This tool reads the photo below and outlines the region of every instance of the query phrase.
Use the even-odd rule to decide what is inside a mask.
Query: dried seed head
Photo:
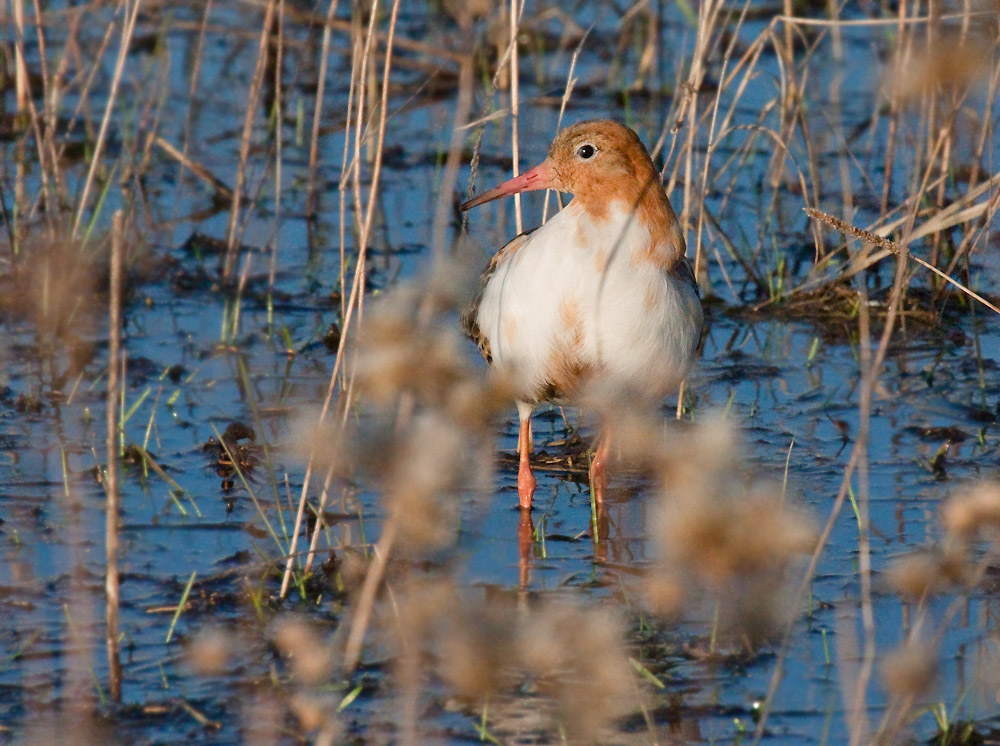
[[[1000,484],[993,482],[984,482],[953,495],[942,507],[942,521],[948,534],[958,539],[967,540],[985,532],[995,536],[1000,528]]]
[[[412,310],[397,308],[386,302],[373,310],[362,331],[357,371],[359,388],[363,395],[380,406],[393,406],[402,392],[412,392],[423,402],[437,404],[447,400],[448,391],[465,377],[467,360],[461,349],[461,341],[452,329],[421,327],[413,323]]]
[[[599,385],[591,384],[582,395],[582,407],[587,411],[595,412],[603,423],[614,433],[615,450],[620,452],[625,461],[647,468],[658,468],[662,462],[668,449],[663,420],[654,410],[639,405],[639,401],[623,395],[620,391]]]
[[[645,586],[645,595],[647,604],[652,612],[661,616],[670,617],[676,616],[682,612],[688,594],[683,581],[671,572],[662,567],[654,570],[647,576]]]
[[[340,569],[340,577],[344,590],[347,594],[352,595],[362,585],[368,566],[366,559],[359,550],[349,548],[344,551],[342,557],[342,561]]]
[[[990,56],[989,42],[970,33],[961,35],[944,33],[939,30],[937,40],[925,48],[906,56],[890,72],[886,82],[892,93],[905,101],[916,100],[939,89],[950,90],[959,90],[988,76]]]
[[[463,310],[472,300],[479,287],[479,277],[482,269],[483,259],[481,247],[475,246],[469,241],[459,240],[453,255],[447,259],[435,261],[427,276],[420,281],[422,293],[429,303],[432,311],[438,315]]]
[[[331,472],[338,475],[345,475],[357,458],[358,442],[347,436],[343,429],[329,417],[321,423],[318,409],[308,409],[299,413],[291,420],[287,444],[287,452],[293,457],[304,463],[311,463],[320,473]]]
[[[445,580],[422,578],[409,578],[397,601],[398,613],[397,633],[406,648],[413,650],[434,639],[450,619],[462,616],[464,607],[468,606],[458,597],[455,585]]]
[[[305,620],[289,616],[277,620],[274,627],[273,638],[276,645],[290,662],[294,676],[302,683],[312,685],[321,683],[329,677],[333,669],[332,649],[323,639],[316,627]]]
[[[559,715],[574,743],[589,743],[598,739],[600,730],[628,709],[628,696],[633,692],[631,674],[622,644],[623,630],[619,619],[602,609],[584,609],[570,604],[554,603],[524,618],[519,626],[519,657],[527,669],[540,679],[542,690],[555,699]]]
[[[470,23],[477,18],[482,18],[488,16],[494,10],[495,4],[489,0],[444,0],[443,6],[448,14],[462,25]]]
[[[936,682],[937,672],[937,658],[934,646],[925,642],[909,641],[884,656],[880,667],[883,683],[887,691],[894,696],[902,698],[916,698],[926,695],[932,691]]]
[[[471,275],[463,264],[452,262],[441,265],[420,284],[414,283],[398,287],[379,300],[368,313],[359,336],[357,379],[362,394],[379,407],[389,407],[395,404],[401,394],[410,393],[421,404],[463,414],[470,424],[485,427],[492,419],[491,408],[469,408],[471,387],[488,393],[486,378],[472,366],[468,343],[460,335],[452,312],[471,295]],[[451,400],[456,391],[462,396],[456,403]]]
[[[336,734],[340,729],[336,727],[335,715],[337,703],[333,697],[300,692],[293,695],[289,701],[289,707],[298,719],[303,731],[316,731],[322,729],[329,729],[332,724],[335,729],[332,735]],[[331,738],[326,742],[333,742]]]
[[[668,497],[691,498],[701,495],[718,495],[733,494],[742,480],[740,455],[737,430],[731,423],[720,417],[708,417],[703,424],[672,428],[668,431],[663,454],[660,461],[660,471]]]
[[[460,696],[475,700],[479,700],[498,691],[513,680],[516,669],[510,665],[515,659],[514,633],[516,622],[513,609],[478,606],[453,619],[449,633],[443,638],[440,651],[441,663],[441,672]]]
[[[918,600],[940,591],[945,587],[945,580],[941,571],[940,556],[930,552],[920,552],[896,559],[887,570],[885,578],[892,589],[902,597],[912,600]]]
[[[814,549],[816,538],[811,521],[785,504],[780,485],[747,484],[733,426],[720,419],[711,419],[703,425],[668,428],[659,460],[664,485],[656,528],[652,534],[660,557],[646,582],[647,600],[652,610],[675,614],[682,600],[698,600],[707,594],[719,604],[720,618],[754,640],[767,635],[792,612],[789,592],[790,568]]]
[[[100,302],[97,296],[99,278],[107,277],[107,267],[98,262],[107,252],[95,251],[77,241],[65,237],[41,242],[30,242],[21,253],[26,259],[15,263],[0,280],[0,312],[28,316],[42,334],[73,343],[88,338],[97,314],[107,310],[106,303]],[[73,354],[83,354],[82,350]]]
[[[815,544],[815,535],[809,523],[780,504],[778,500],[762,493],[723,496],[701,495],[673,501],[666,507],[661,536],[667,559],[698,576],[716,588],[736,578],[780,571],[794,557],[809,552]]]
[[[630,696],[634,694],[632,675],[622,643],[623,629],[617,617],[603,610],[582,607],[568,603],[545,603],[531,610],[516,604],[514,598],[501,594],[492,598],[470,598],[444,580],[409,581],[397,598],[398,617],[395,626],[400,652],[396,674],[402,689],[420,687],[422,662],[434,659],[437,672],[461,697],[479,701],[490,694],[490,720],[504,720],[505,694],[513,686],[533,681],[541,695],[533,709],[535,715],[551,715],[566,729],[573,743],[589,743],[598,738],[599,730],[628,709]]]
[[[218,628],[207,628],[199,631],[192,640],[187,650],[187,658],[190,665],[198,674],[208,676],[219,674],[224,671],[232,653],[233,647],[233,637],[230,633]]]
[[[484,489],[488,480],[491,461],[476,445],[468,432],[446,417],[430,410],[415,416],[406,433],[401,436],[386,484],[387,499],[390,505],[404,517],[401,523],[401,539],[414,547],[438,547],[449,541],[453,535],[459,502],[456,493],[463,488]]]
[[[494,424],[499,417],[508,412],[513,398],[507,385],[496,376],[485,376],[481,378],[468,378],[458,381],[450,392],[444,406],[446,413],[459,424],[473,432],[482,433],[491,432]]]
[[[942,592],[950,586],[965,584],[970,576],[971,567],[966,548],[962,542],[949,541],[940,549],[916,552],[899,558],[892,563],[886,573],[885,578],[890,587],[902,597],[909,600],[918,601],[936,593]]]

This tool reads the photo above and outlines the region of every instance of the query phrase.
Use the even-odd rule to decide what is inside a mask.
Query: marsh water
[[[349,615],[350,597],[337,576],[348,557],[368,557],[386,518],[379,490],[363,480],[334,487],[318,567],[307,587],[279,600],[281,554],[269,531],[287,537],[306,468],[294,445],[296,423],[320,410],[337,354],[326,335],[341,319],[341,168],[352,66],[346,32],[333,33],[319,152],[319,216],[306,220],[305,183],[320,34],[306,10],[286,16],[280,205],[275,203],[274,130],[264,114],[257,118],[245,190],[256,197],[241,217],[240,293],[215,283],[230,214],[203,183],[145,138],[152,132],[179,148],[225,183],[233,184],[263,10],[252,4],[196,4],[149,8],[127,61],[107,150],[149,153],[141,178],[104,172],[109,188],[95,218],[92,239],[97,244],[119,207],[134,215],[123,328],[126,369],[122,444],[145,447],[159,468],[123,458],[121,533],[123,702],[108,702],[104,632],[104,423],[108,331],[103,278],[58,334],[15,303],[0,303],[0,741],[160,743],[298,742],[312,738],[289,713],[284,700],[295,688],[272,641],[273,620],[290,613],[334,637]],[[520,551],[516,505],[516,413],[499,423],[491,488],[462,492],[450,542],[410,571],[450,576],[468,598],[565,598],[622,612],[629,655],[656,678],[635,677],[645,707],[616,722],[612,743],[749,743],[782,650],[780,636],[748,647],[732,641],[716,646],[712,607],[697,604],[677,619],[655,619],[633,605],[636,578],[654,558],[649,532],[658,490],[650,476],[627,468],[612,477],[606,536],[594,543],[585,469],[540,465],[531,556]],[[829,518],[860,425],[858,316],[761,304],[741,265],[710,235],[705,240],[707,333],[688,384],[684,419],[697,422],[720,412],[737,425],[748,475],[784,486],[785,499],[823,523]],[[875,660],[897,647],[910,631],[911,608],[880,580],[893,559],[940,540],[939,505],[967,482],[992,477],[996,469],[1000,334],[988,311],[957,301],[931,307],[931,316],[897,328],[874,394],[867,448]],[[610,3],[579,3],[564,16],[541,2],[528,4],[531,33],[522,43],[519,128],[522,168],[541,161],[555,132],[573,50],[580,46],[564,122],[607,116],[628,122],[651,148],[661,134],[677,78],[694,43],[693,10],[664,3],[654,93],[629,90],[642,52],[640,31],[622,36],[623,10]],[[402,282],[421,282],[432,262],[432,224],[456,108],[452,60],[401,48],[389,100],[383,168],[370,243],[366,309]],[[762,743],[846,743],[851,722],[846,707],[863,631],[858,516],[848,503],[837,516],[804,608],[796,615]],[[817,34],[808,36],[816,76],[807,100],[820,205],[841,212],[845,132],[851,139],[848,180],[859,226],[879,216],[885,119],[876,119],[890,35],[881,26],[844,29],[839,53]],[[937,684],[907,726],[906,738],[925,743],[939,734],[941,719],[974,721],[977,737],[989,739],[998,709],[993,677],[998,607],[989,572],[979,587],[931,601],[929,616],[942,625]],[[708,192],[707,201],[736,248],[793,285],[803,280],[815,257],[814,235],[791,177],[774,202],[765,177],[775,146],[764,137]],[[339,709],[340,743],[391,743],[401,738],[392,654],[372,644],[351,677],[335,676],[320,688]],[[559,743],[559,735],[532,720],[532,694],[523,695],[524,716],[492,721],[483,709],[455,702],[445,683],[427,677],[417,729],[421,743],[479,743],[484,720],[497,743]],[[736,152],[780,86],[780,60],[766,50],[735,114],[737,126],[712,157]],[[436,3],[402,3],[396,34],[451,50],[459,28]],[[509,116],[486,124],[476,182],[480,191],[509,177]],[[33,195],[40,188],[36,150],[7,135],[0,167],[8,215],[19,178]],[[513,205],[498,203],[470,215],[471,238],[485,260],[514,233]],[[55,253],[32,214],[17,256],[3,246],[4,293],[14,299],[21,281],[13,266]],[[564,456],[577,414],[552,407],[535,414],[535,449]],[[230,631],[237,640],[223,669],[207,673],[190,664],[189,645],[208,628]],[[249,481],[220,467],[219,438],[235,422],[254,430],[243,440]],[[98,48],[115,9],[95,6],[74,39],[90,55]],[[996,233],[970,263],[980,293],[994,291]],[[46,9],[46,47],[61,50],[70,34],[69,9]],[[880,308],[894,268],[890,260],[869,270],[876,343]],[[758,37],[779,9],[761,2],[737,32],[746,41]],[[103,97],[96,96],[72,136],[82,152],[102,116]],[[474,113],[507,108],[506,91],[488,95],[488,80],[477,80]],[[869,717],[877,723],[888,700],[876,674],[866,696]],[[543,195],[525,196],[525,226],[541,221]],[[114,54],[101,65],[94,89],[107,95]],[[64,161],[71,190],[85,177],[85,163]],[[356,233],[346,228],[346,261],[353,271]],[[33,32],[24,47],[34,66],[42,53]],[[5,120],[16,122],[10,87],[4,91]],[[997,154],[995,139],[983,157],[989,172]],[[469,364],[488,374],[469,342]],[[463,196],[470,169],[465,156],[459,182]],[[664,422],[674,417],[673,398],[662,409]],[[680,211],[683,188],[670,193]],[[720,80],[716,64],[705,90]]]

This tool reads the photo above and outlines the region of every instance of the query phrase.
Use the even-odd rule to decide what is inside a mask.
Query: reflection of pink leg
[[[599,562],[607,562],[608,556],[610,520],[607,511],[602,503],[598,502],[595,504],[596,510],[596,514],[591,523],[592,539],[596,537],[594,544],[594,559]]]
[[[596,503],[603,504],[605,494],[607,487],[607,467],[610,451],[610,435],[606,432],[601,439],[591,463],[590,474],[591,484],[594,491],[595,499]]]
[[[526,589],[529,581],[529,573],[531,561],[531,554],[534,537],[534,526],[529,510],[520,510],[520,515],[518,529],[519,583],[520,590]]]
[[[518,445],[519,460],[518,479],[519,506],[524,510],[530,510],[533,496],[536,486],[536,481],[531,471],[529,458],[533,449],[532,442],[530,420],[530,408],[526,413],[521,411]]]

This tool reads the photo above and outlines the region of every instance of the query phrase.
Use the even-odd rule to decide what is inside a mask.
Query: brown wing
[[[460,320],[462,329],[477,345],[486,362],[492,364],[492,357],[489,340],[481,331],[478,324],[478,313],[485,289],[500,263],[514,254],[523,246],[532,231],[527,231],[512,239],[493,255],[480,277],[479,289],[472,301],[461,313]]]

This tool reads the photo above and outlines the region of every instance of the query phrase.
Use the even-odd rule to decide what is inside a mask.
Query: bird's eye
[[[588,143],[580,146],[576,151],[578,156],[583,159],[589,159],[595,155],[596,151],[596,147]]]

